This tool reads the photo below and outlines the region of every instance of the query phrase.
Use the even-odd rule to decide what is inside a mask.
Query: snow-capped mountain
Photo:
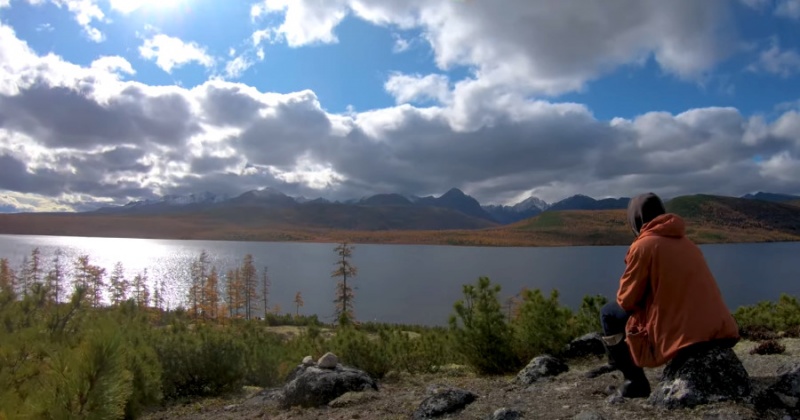
[[[550,206],[547,202],[537,197],[532,196],[510,207],[517,212],[524,212],[532,210],[537,210],[542,211],[547,210]]]

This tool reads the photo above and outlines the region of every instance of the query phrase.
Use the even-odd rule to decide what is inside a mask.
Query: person
[[[686,237],[684,220],[676,214],[667,213],[661,199],[651,192],[631,198],[627,209],[628,223],[635,237],[625,256],[625,269],[620,279],[616,299],[601,308],[601,321],[604,342],[611,367],[621,371],[625,380],[616,392],[627,398],[644,398],[650,395],[650,385],[643,369],[660,366],[678,357],[684,358],[693,351],[712,345],[733,346],[739,339],[738,327],[723,299],[715,279],[699,247]]]

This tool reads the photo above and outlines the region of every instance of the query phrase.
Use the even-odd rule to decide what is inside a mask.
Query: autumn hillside
[[[285,209],[268,212],[262,209],[241,207],[236,212],[218,210],[187,213],[171,213],[159,215],[122,215],[89,213],[67,214],[0,214],[0,234],[24,234],[181,239],[336,242],[344,239],[361,243],[426,244],[502,246],[627,245],[633,239],[625,220],[625,210],[580,210],[546,211],[535,217],[505,226],[500,226],[455,212],[442,209],[433,211],[395,206],[363,207],[352,213],[349,207],[322,206],[318,208],[308,207],[305,213]],[[800,240],[800,206],[766,201],[706,195],[693,195],[674,198],[667,203],[668,210],[686,218],[688,236],[699,243],[763,242]],[[434,229],[429,227],[448,223],[452,220],[455,226],[467,223],[472,229]],[[407,229],[400,226],[416,226],[416,229]]]

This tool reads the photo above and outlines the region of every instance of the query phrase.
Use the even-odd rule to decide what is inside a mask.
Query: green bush
[[[497,297],[500,290],[500,285],[492,285],[489,277],[480,277],[476,285],[463,285],[464,299],[456,302],[454,306],[455,314],[451,316],[449,321],[451,330],[454,335],[455,347],[470,367],[480,374],[502,374],[514,371],[520,367],[520,361],[515,355],[512,348],[513,337]]]
[[[600,321],[600,312],[603,306],[607,304],[608,300],[605,296],[599,295],[593,296],[584,296],[578,311],[575,315],[572,325],[573,329],[572,334],[575,338],[591,332],[602,332],[602,327]]]
[[[382,379],[389,370],[391,365],[390,356],[386,346],[386,339],[381,337],[372,337],[349,326],[338,328],[336,335],[332,338],[328,344],[331,352],[337,355],[340,360],[344,364],[363,370],[375,379]]]
[[[182,397],[211,396],[223,394],[234,390],[242,385],[246,370],[245,357],[245,349],[240,340],[223,330],[219,331],[212,327],[201,325],[194,325],[194,331],[190,331],[185,324],[173,324],[170,329],[158,335],[155,346],[163,370],[162,377],[163,394],[166,399],[174,399]]]
[[[794,297],[787,294],[781,294],[777,302],[763,301],[751,306],[742,306],[735,311],[733,315],[742,331],[766,330],[775,332],[796,330],[800,325],[800,302]]]
[[[537,290],[523,290],[522,295],[522,301],[519,307],[519,314],[512,323],[512,327],[514,334],[514,347],[517,357],[524,361],[528,361],[534,357],[543,354],[557,354],[573,338],[573,330],[571,324],[573,315],[569,308],[563,307],[558,302],[558,290],[553,290],[549,298],[545,298],[541,291]]]

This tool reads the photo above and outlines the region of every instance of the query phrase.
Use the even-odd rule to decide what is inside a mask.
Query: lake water
[[[475,282],[479,276],[488,276],[501,286],[503,299],[518,292],[522,287],[539,288],[548,294],[553,287],[559,290],[561,302],[575,309],[585,294],[601,294],[613,298],[624,265],[625,247],[498,248],[408,245],[367,245],[355,244],[352,262],[360,270],[353,283],[356,287],[356,317],[362,321],[445,325],[455,301],[461,298],[462,285]],[[39,247],[47,265],[59,248],[70,263],[82,254],[90,255],[92,263],[106,268],[109,273],[117,261],[122,261],[129,278],[146,268],[151,282],[162,277],[168,283],[169,303],[174,308],[185,294],[190,262],[203,250],[207,251],[212,261],[222,272],[239,264],[244,255],[251,253],[258,268],[268,266],[271,280],[270,305],[279,304],[284,312],[294,313],[293,300],[296,292],[302,292],[305,304],[300,310],[302,314],[318,314],[323,321],[332,321],[335,280],[330,277],[336,258],[333,244],[195,241],[0,235],[0,257],[8,257],[15,269],[34,247]],[[787,243],[713,245],[701,246],[730,309],[762,300],[774,300],[783,292],[800,296],[800,243]]]

